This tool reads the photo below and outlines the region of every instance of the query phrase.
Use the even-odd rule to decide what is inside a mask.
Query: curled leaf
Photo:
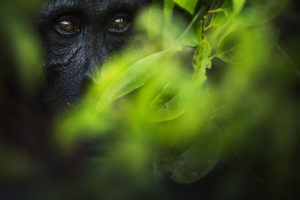
[[[189,148],[182,152],[175,151],[171,151],[162,155],[160,158],[155,161],[155,171],[156,175],[161,174],[162,171],[167,172],[171,179],[172,179],[176,182],[185,184],[192,183],[198,180],[208,174],[213,168],[217,162],[221,151],[221,137],[219,127],[212,121],[201,135],[196,138],[194,143]]]

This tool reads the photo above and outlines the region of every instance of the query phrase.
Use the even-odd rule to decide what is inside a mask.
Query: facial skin
[[[85,85],[90,79],[95,68],[107,60],[112,54],[121,49],[132,33],[132,27],[134,18],[138,11],[147,4],[150,0],[53,0],[44,4],[38,25],[40,34],[44,43],[46,54],[45,68],[46,78],[45,86],[43,89],[43,98],[47,106],[51,110],[55,110],[73,104],[83,91]]]

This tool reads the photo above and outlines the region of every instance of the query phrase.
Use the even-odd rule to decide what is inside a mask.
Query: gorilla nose
[[[98,59],[93,59],[89,64],[86,71],[84,75],[84,77],[81,84],[81,94],[82,94],[87,90],[90,85],[96,82],[96,74],[97,72],[105,62],[105,61]]]
[[[80,95],[83,95],[92,84],[94,82],[94,78],[92,74],[93,73],[86,73],[86,75],[85,75],[83,80],[82,81],[80,93]]]

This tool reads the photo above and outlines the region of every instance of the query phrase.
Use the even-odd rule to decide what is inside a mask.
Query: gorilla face
[[[100,64],[104,62],[115,52],[119,50],[129,38],[132,32],[133,19],[138,11],[147,4],[149,0],[52,0],[45,4],[38,23],[39,31],[42,37],[46,51],[46,79],[45,88],[43,88],[43,98],[47,106],[51,111],[74,103],[83,90],[86,82],[89,82],[93,70]]]

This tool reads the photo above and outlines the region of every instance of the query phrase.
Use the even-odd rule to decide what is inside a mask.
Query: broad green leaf
[[[183,114],[186,111],[187,103],[186,99],[184,98],[183,91],[179,90],[182,88],[178,87],[174,87],[174,84],[180,82],[180,81],[173,82],[173,86],[166,86],[160,94],[152,101],[150,110],[151,109],[155,118],[151,121],[160,122],[169,121],[177,118]],[[172,89],[169,88],[171,87]]]
[[[182,39],[181,42],[184,46],[193,47],[197,46],[199,45],[199,41],[202,41],[199,39],[201,36],[201,32],[199,35],[199,31],[195,29],[197,28],[193,28],[189,30]]]
[[[194,139],[194,143],[187,149],[181,152],[180,150],[174,150],[163,154],[155,160],[155,164],[154,173],[158,175],[164,172],[168,173],[171,179],[172,179],[176,182],[185,184],[194,182],[198,180],[208,174],[213,168],[217,162],[220,154],[222,145],[221,138],[221,133],[219,127],[214,122],[210,122],[206,129],[198,137]]]
[[[253,24],[262,24],[267,22],[273,19],[277,16],[278,16],[281,11],[286,7],[288,1],[286,0],[274,1],[276,0],[248,0],[246,4],[245,8],[243,12],[243,16],[246,18],[244,19],[249,21]]]
[[[205,11],[204,8],[201,8],[194,16],[191,22],[184,31],[181,35],[178,40],[182,43],[187,46],[198,46],[203,36],[202,32],[203,28],[203,21],[201,18],[205,15]]]
[[[145,58],[138,61],[124,71],[119,78],[119,79],[114,82],[105,89],[101,95],[97,105],[97,110],[101,110],[113,101],[144,85],[157,71],[157,69],[163,65],[163,59],[169,52],[164,51],[164,52],[155,53]]]
[[[228,17],[230,17],[233,11],[233,9],[232,0],[224,0],[223,4],[222,4],[221,8],[217,9],[217,11],[225,12],[223,13]]]
[[[215,13],[211,22],[211,26],[215,26],[215,27],[224,25],[226,23],[227,19],[227,17],[224,12],[217,12],[219,13]]]
[[[246,1],[247,0],[231,0],[233,1],[233,5],[234,15],[238,15],[242,10]]]
[[[243,53],[243,49],[242,46],[243,46],[241,38],[243,33],[242,31],[235,31],[227,36],[221,41],[219,45],[216,53],[216,57],[217,57],[224,61],[228,63],[236,64],[240,62],[241,54]]]
[[[187,11],[191,14],[194,14],[195,10],[198,0],[173,0],[174,2]]]
[[[164,0],[164,15],[167,22],[170,22],[172,17],[174,5],[175,5],[173,1],[174,0]]]

